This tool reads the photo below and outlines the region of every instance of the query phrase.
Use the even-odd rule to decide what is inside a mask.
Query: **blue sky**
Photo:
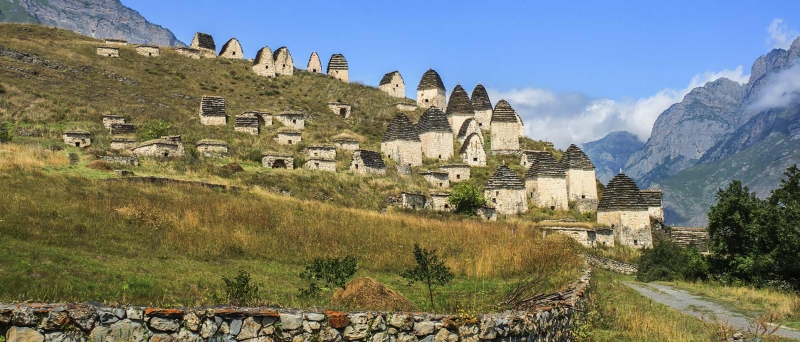
[[[274,49],[284,45],[289,48],[298,67],[304,67],[312,51],[317,51],[325,64],[332,53],[343,53],[350,64],[350,80],[376,85],[384,73],[398,69],[405,78],[408,97],[414,98],[416,86],[423,72],[431,66],[440,73],[448,91],[460,82],[469,92],[479,81],[489,89],[493,103],[506,96],[525,119],[527,134],[536,139],[546,139],[542,134],[560,127],[562,131],[557,137],[546,137],[562,146],[568,142],[580,143],[599,138],[610,130],[628,129],[646,140],[655,117],[673,101],[680,101],[687,88],[721,75],[745,82],[753,60],[794,37],[800,26],[800,1],[546,1],[288,1],[284,2],[196,0],[190,1],[123,0],[124,4],[140,12],[150,21],[172,30],[180,40],[188,44],[196,31],[213,34],[219,48],[231,36],[240,39],[248,58],[265,45]],[[592,112],[594,106],[610,104],[619,107],[606,114]],[[576,117],[584,124],[563,122],[564,117]],[[637,104],[650,112],[637,115]],[[601,123],[591,127],[587,115]],[[656,98],[668,94],[669,99]]]

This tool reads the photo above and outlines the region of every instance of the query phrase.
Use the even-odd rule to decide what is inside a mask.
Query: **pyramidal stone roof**
[[[483,110],[493,110],[492,105],[487,92],[483,85],[479,83],[474,89],[472,93],[471,100],[472,106],[474,111]]]
[[[432,69],[430,69],[424,73],[416,90],[439,89],[446,90],[441,78],[437,72]]]
[[[225,52],[225,51],[229,49],[230,45],[234,43],[234,42],[240,46],[241,48],[241,45],[237,39],[236,38],[232,38],[226,42],[222,47],[220,53],[221,54]]]
[[[265,61],[264,60],[268,58],[268,59],[272,60],[272,52],[271,50],[267,45],[259,50],[258,51],[256,55],[254,60],[254,64],[260,64]]]
[[[281,53],[285,53],[288,56],[290,56],[290,53],[287,47],[283,46],[273,52],[273,60],[276,60]]]
[[[662,197],[663,195],[661,190],[641,190],[640,193],[642,196],[646,205],[649,207],[662,207]]]
[[[447,104],[447,108],[446,112],[449,114],[458,113],[463,113],[474,114],[473,106],[469,99],[468,95],[462,86],[459,83],[453,90],[451,94],[450,98]]]
[[[391,83],[391,81],[395,74],[401,78],[402,81],[402,77],[399,72],[399,71],[396,70],[385,74],[382,78],[379,84],[379,85],[383,85]]]
[[[545,152],[537,155],[535,164],[534,162],[526,173],[526,178],[548,177],[551,178],[555,177],[562,178],[566,177],[566,172],[560,163],[558,163],[550,153]]]
[[[590,170],[594,170],[594,166],[588,157],[579,147],[572,143],[565,152],[562,158],[561,162],[562,166],[566,169],[575,169]]]
[[[598,205],[598,210],[647,210],[648,207],[644,199],[634,181],[623,173],[620,173],[609,182]]]
[[[382,140],[384,142],[400,140],[415,141],[419,142],[420,140],[419,135],[414,126],[406,115],[399,113],[390,121]]]
[[[436,107],[430,107],[420,118],[416,126],[417,132],[421,134],[429,132],[438,132],[453,133],[447,118],[446,114]]]
[[[197,32],[195,36],[197,40],[198,44],[197,48],[204,48],[214,50],[216,50],[216,46],[213,37],[210,35],[205,33]]]
[[[363,162],[365,166],[375,168],[385,168],[385,164],[379,152],[367,150],[356,150],[354,154],[353,153],[353,158],[355,158],[355,155],[358,154]]]
[[[525,189],[525,184],[515,172],[505,165],[501,165],[494,173],[490,179],[485,187],[485,189],[489,190],[494,189]]]
[[[205,116],[211,116],[215,117],[226,116],[225,98],[217,96],[203,96],[201,100],[201,110],[200,115]]]
[[[509,103],[506,100],[502,99],[496,104],[491,118],[491,122],[507,122],[516,123],[518,122],[516,113]]]
[[[333,54],[330,59],[327,67],[329,71],[330,70],[348,70],[348,66],[347,62],[345,58],[342,54]]]

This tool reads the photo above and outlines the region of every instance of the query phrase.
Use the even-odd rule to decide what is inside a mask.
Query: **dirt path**
[[[696,317],[708,320],[716,320],[720,322],[725,322],[739,330],[746,331],[751,329],[750,322],[757,317],[734,312],[718,304],[710,301],[683,290],[673,288],[669,286],[660,284],[644,284],[640,283],[624,282],[625,285],[637,291],[641,294],[659,303],[669,306],[682,312]],[[800,339],[800,331],[781,327],[774,333],[778,336],[795,339]]]

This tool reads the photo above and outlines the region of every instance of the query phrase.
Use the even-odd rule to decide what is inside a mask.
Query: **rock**
[[[126,310],[126,314],[128,319],[135,320],[142,320],[144,317],[142,308],[134,307],[128,307]]]
[[[318,331],[322,325],[318,322],[314,321],[304,321],[303,324],[303,331],[307,333],[312,333]]]
[[[136,322],[132,322],[129,320],[124,320],[112,324],[109,328],[108,332],[105,338],[111,341],[142,341],[147,340],[149,336],[149,332],[143,324]]]
[[[271,316],[266,316],[261,318],[261,325],[263,326],[267,326],[272,325],[279,320],[279,317]]]
[[[388,333],[384,332],[379,332],[381,333],[377,333],[372,336],[369,342],[392,342],[392,338],[391,337]]]
[[[222,322],[219,326],[219,330],[218,328],[217,334],[229,334],[230,332],[230,328],[228,322]]]
[[[183,322],[185,327],[191,331],[196,332],[200,327],[200,320],[198,317],[194,312],[190,312],[183,317]]]
[[[109,328],[101,326],[96,326],[91,332],[89,336],[89,340],[95,342],[102,342],[106,339],[105,338],[107,334],[108,336]]]
[[[414,323],[414,332],[416,336],[422,336],[429,335],[434,333],[434,324],[431,322],[426,322],[428,321],[424,322]]]
[[[112,311],[112,313],[120,319],[124,319],[126,316],[126,309],[122,308],[114,308]]]
[[[355,314],[349,315],[349,318],[352,324],[364,324],[368,323],[370,316],[364,313],[357,313],[359,314]]]
[[[86,338],[78,331],[74,331],[64,332],[58,331],[56,332],[50,332],[45,334],[45,342],[86,342]]]
[[[365,338],[367,334],[368,330],[368,326],[365,324],[351,324],[344,329],[343,335],[344,339],[349,341],[358,340]]]
[[[99,319],[99,320],[101,324],[106,325],[114,323],[118,321],[119,321],[119,317],[116,316],[112,311],[108,310],[99,310],[97,311]]]
[[[479,331],[479,327],[475,324],[466,324],[468,325],[463,325],[458,327],[458,334],[462,337],[477,335]]]
[[[248,317],[242,322],[240,331],[235,338],[240,341],[253,338],[258,337],[261,326],[256,320],[251,317]]]
[[[495,322],[492,318],[488,316],[484,316],[481,320],[480,325],[480,332],[478,337],[483,340],[492,340],[497,337],[497,333],[495,329]]]
[[[268,326],[264,326],[259,332],[259,336],[270,336],[274,334],[275,332],[274,326],[270,325]]]
[[[386,322],[382,315],[378,314],[375,318],[372,323],[370,328],[372,332],[378,331],[382,331],[386,330]]]
[[[419,341],[422,342],[435,342],[435,337],[433,335],[429,335],[427,336],[421,340]]]
[[[299,335],[298,336],[294,336],[291,340],[293,342],[304,342],[304,337]]]
[[[326,316],[328,317],[328,321],[331,327],[339,329],[343,328],[350,324],[350,321],[346,314],[342,312],[326,311]]]
[[[17,308],[12,311],[12,324],[16,326],[27,327],[31,327],[36,326],[39,321],[36,317],[32,309],[26,306],[22,306]]]
[[[411,330],[413,326],[414,322],[412,318],[408,315],[399,313],[395,313],[397,314],[392,314],[389,318],[388,322],[389,326],[390,326],[404,330]]]
[[[389,327],[387,330],[387,332],[391,335],[395,335],[399,332],[398,331],[397,329],[393,327]]]
[[[58,330],[66,326],[69,322],[69,317],[66,311],[50,311],[46,317],[41,321],[40,327],[45,330]]]
[[[203,339],[207,339],[213,335],[217,332],[219,327],[214,320],[210,319],[205,319],[202,324],[200,328],[200,335]]]
[[[323,328],[320,332],[319,337],[322,342],[338,342],[342,340],[341,335],[338,330],[335,329],[330,327],[325,327],[327,328]]]
[[[301,328],[303,319],[302,320],[302,316],[291,314],[280,314],[281,328],[284,330],[295,330]]]
[[[312,321],[319,322],[324,320],[326,316],[324,314],[318,313],[304,313],[304,318],[307,320]]]
[[[149,342],[177,342],[176,338],[169,334],[154,334],[154,335],[150,337]]]
[[[239,334],[241,330],[243,321],[242,319],[232,319],[229,325],[229,334],[233,335],[235,336]]]
[[[81,307],[77,308],[68,310],[68,315],[72,321],[76,323],[79,327],[85,331],[92,331],[95,325],[97,318],[95,311],[93,309],[86,307]],[[93,341],[101,341],[95,339]]]
[[[176,319],[171,319],[159,317],[151,317],[148,324],[153,329],[164,332],[177,332],[180,327],[179,321]]]
[[[458,335],[454,333],[452,333],[446,329],[442,328],[435,336],[434,339],[435,342],[458,342]]]
[[[30,328],[13,326],[6,332],[6,342],[44,342],[44,336],[38,331]]]
[[[177,339],[181,342],[204,342],[203,338],[189,330],[185,328],[182,328],[178,334]]]
[[[406,332],[401,332],[397,337],[397,342],[418,342],[418,338],[413,334],[405,333]]]

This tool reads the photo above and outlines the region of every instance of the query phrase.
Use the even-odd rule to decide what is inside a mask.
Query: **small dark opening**
[[[286,64],[283,64],[284,69],[286,66]]]
[[[293,124],[296,124],[297,122],[296,118],[295,120],[294,118],[292,121]]]
[[[288,144],[292,144],[292,140],[288,140]]]
[[[429,99],[426,99],[423,101],[428,102],[429,102]]]
[[[555,210],[556,207],[554,206],[549,207],[552,209],[550,210]]]
[[[347,109],[345,108],[341,108],[340,110],[340,114],[342,117],[346,117],[347,113]]]
[[[75,146],[78,147],[80,147],[80,142],[75,142]]]
[[[581,198],[584,199],[587,197],[584,195],[582,195]]]
[[[443,183],[439,183],[439,187],[443,187]]]
[[[449,204],[445,204],[444,207],[445,209],[449,209],[450,208]]]
[[[442,156],[440,155],[437,156],[439,157],[437,158],[442,159]]]
[[[359,165],[357,164],[355,164],[355,169],[359,169]]]
[[[233,54],[235,57],[236,53],[237,52],[232,52],[232,56]]]
[[[638,240],[634,240],[634,245],[638,245]]]
[[[283,160],[281,159],[277,159],[279,160],[275,160],[272,166],[273,169],[281,168],[285,169],[286,167],[286,162]]]
[[[163,151],[162,154],[163,157],[168,157],[169,153],[168,151]]]
[[[315,163],[315,167],[319,168],[320,164],[319,163]]]
[[[312,69],[312,72],[317,72],[317,69]]]
[[[152,53],[148,53],[148,56],[152,57]]]
[[[495,197],[494,199],[493,197],[492,202],[496,204],[497,203],[497,199]]]
[[[496,191],[496,196],[499,196],[499,191]]]
[[[473,158],[473,161],[476,162],[478,161],[478,158]]]
[[[456,175],[456,177],[457,179],[461,179],[461,175]]]
[[[108,57],[111,57],[113,55],[109,54],[108,53]]]

